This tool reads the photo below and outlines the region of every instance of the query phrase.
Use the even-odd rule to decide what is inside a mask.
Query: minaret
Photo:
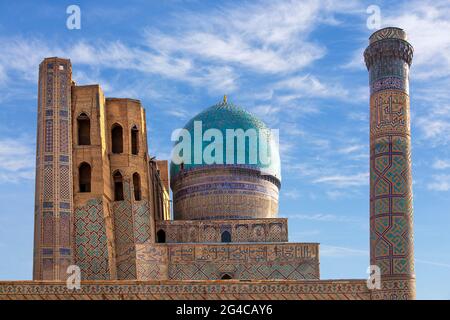
[[[410,112],[409,89],[409,70],[413,55],[413,48],[407,41],[406,33],[402,29],[390,27],[376,31],[370,38],[370,43],[364,54],[365,62],[369,72],[370,86],[370,264],[379,266],[381,273],[381,289],[372,291],[372,299],[415,299],[415,283],[413,237],[413,220],[411,160]]]
[[[36,166],[35,218],[34,258],[33,280],[64,280],[67,276],[66,271],[68,266],[73,263],[72,238],[72,213],[73,207],[72,172],[71,103],[71,64],[69,60],[57,58],[46,58],[39,67],[38,108],[37,139]]]

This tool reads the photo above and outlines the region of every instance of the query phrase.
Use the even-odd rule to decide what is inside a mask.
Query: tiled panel
[[[225,273],[235,279],[279,279],[284,280],[319,279],[319,272],[318,244],[303,244],[295,243],[293,244],[229,244],[225,245],[215,244],[160,244],[145,244],[137,246],[137,262],[139,279],[150,281],[152,276],[158,276],[158,279],[191,280],[219,280]],[[167,263],[167,274],[162,274],[165,270],[160,267]]]
[[[231,242],[288,242],[287,219],[281,218],[274,218],[272,219],[258,219],[236,220],[185,220],[157,221],[156,230],[163,230],[166,234],[166,242],[171,243],[196,242],[209,243],[216,243],[221,242],[221,235],[224,230],[224,225],[228,226],[227,230],[231,235]]]
[[[88,201],[85,206],[76,208],[74,212],[75,220],[74,232],[75,236],[75,263],[80,267],[82,279],[91,280],[104,280],[109,279],[109,269],[108,260],[107,239],[103,211],[102,199],[93,199]]]

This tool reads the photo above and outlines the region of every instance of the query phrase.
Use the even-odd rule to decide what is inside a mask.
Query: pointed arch
[[[82,162],[79,167],[79,176],[78,174],[79,182],[79,192],[91,192],[91,166],[86,162]]]
[[[90,137],[90,120],[89,116],[85,113],[81,113],[77,118],[78,139],[78,145],[89,145],[91,144]]]
[[[165,243],[166,241],[166,234],[164,230],[160,229],[159,231],[158,229],[157,236],[157,243]]]
[[[222,232],[221,237],[221,242],[223,243],[227,243],[231,242],[231,233],[228,231],[226,230]]]
[[[139,131],[136,125],[134,125],[131,130],[131,153],[134,155],[138,155],[139,151]]]
[[[141,183],[140,176],[136,171],[133,175],[133,180],[134,194],[134,198],[136,201],[140,201],[141,199]]]
[[[123,183],[123,179],[122,175],[118,169],[117,171],[115,171],[113,175],[114,189],[114,201],[120,201],[124,200]]]
[[[122,126],[116,123],[112,126],[111,135],[112,149],[112,153],[114,153],[118,154],[123,153],[123,130]]]

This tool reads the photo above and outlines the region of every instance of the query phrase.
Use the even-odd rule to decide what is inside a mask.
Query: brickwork
[[[318,244],[287,243],[279,244],[265,244],[259,243],[257,244],[146,244],[136,246],[137,254],[138,279],[142,280],[161,279],[184,280],[217,280],[226,275],[234,279],[283,279],[288,280],[311,279],[320,279]]]
[[[221,235],[226,231],[230,233],[231,237],[231,242],[288,242],[288,234],[287,219],[281,218],[267,219],[233,220],[180,220],[158,221],[156,227],[157,231],[162,230],[165,232],[167,243],[183,243],[190,242],[213,243],[222,242]]]
[[[148,153],[145,111],[139,100],[119,98],[105,98],[99,85],[78,86],[71,82],[71,67],[69,59],[47,58],[40,65],[39,80],[37,149],[36,162],[35,231],[33,279],[45,281],[21,282],[0,282],[0,299],[330,299],[410,299],[415,297],[409,91],[409,71],[413,50],[403,30],[396,28],[385,28],[373,34],[365,54],[370,84],[370,263],[378,265],[382,273],[381,290],[368,291],[365,280],[320,280],[319,245],[315,243],[288,243],[287,219],[278,218],[278,198],[281,181],[278,147],[270,146],[274,162],[266,169],[261,163],[224,165],[214,164],[171,165],[170,183],[173,191],[175,220],[170,220],[168,162],[153,159]],[[217,125],[224,130],[230,127],[267,128],[262,122],[241,108],[229,103],[225,100],[192,118],[186,127],[192,130],[195,118],[204,121],[204,129]],[[65,287],[66,269],[71,263],[81,267],[82,290],[70,291]]]
[[[262,175],[258,170],[229,166],[211,166],[196,168],[183,173],[179,173],[176,178],[172,179],[172,185],[174,204],[174,220],[242,219],[261,218],[275,218],[278,213],[278,199],[279,187],[276,181],[270,176]]]
[[[371,90],[370,105],[370,242],[371,249],[370,256],[371,264],[380,266],[383,284],[383,292],[378,294],[377,297],[396,299],[415,297],[414,279],[413,232],[413,220],[411,156],[410,115],[409,90],[409,68],[412,62],[413,48],[406,40],[406,35],[403,30],[396,28],[385,28],[374,33],[370,39],[370,44],[364,54],[369,74]]]
[[[75,261],[81,270],[81,276],[83,280],[105,280],[110,279],[110,270],[108,256],[107,237],[104,217],[102,199],[92,199],[87,202],[85,206],[75,208],[74,214],[75,218],[74,226],[75,232]]]
[[[18,299],[23,300],[52,300],[56,299],[115,300],[121,299],[164,300],[371,300],[371,294],[366,285],[366,280],[281,280],[269,280],[237,281],[233,280],[203,281],[175,281],[171,280],[159,281],[124,281],[83,281],[80,290],[68,290],[65,283],[55,283],[34,281],[8,282],[0,282],[0,300]]]
[[[66,267],[73,263],[72,236],[73,229],[71,227],[73,205],[72,184],[72,177],[71,172],[72,168],[71,131],[71,102],[70,95],[72,70],[70,61],[66,59],[49,58],[40,63],[39,72],[37,141],[36,166],[35,225],[33,279],[40,280],[62,280],[66,278]]]

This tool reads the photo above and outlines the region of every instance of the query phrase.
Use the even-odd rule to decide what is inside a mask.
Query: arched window
[[[123,151],[123,131],[122,127],[118,124],[115,124],[112,129],[111,133],[112,143],[112,153],[122,153]]]
[[[231,241],[231,235],[229,231],[223,231],[221,235],[221,242],[226,243],[232,242]]]
[[[223,274],[221,277],[222,280],[227,280],[232,279],[231,275],[227,274]]]
[[[91,192],[91,167],[88,163],[84,162],[80,165],[79,170],[79,192]]]
[[[116,201],[120,201],[124,200],[123,185],[123,178],[120,172],[118,171],[116,171],[113,176],[114,186],[114,200]]]
[[[140,201],[141,199],[141,191],[140,176],[138,173],[134,173],[133,176],[133,177],[134,197],[136,201]]]
[[[81,145],[90,145],[90,120],[88,116],[84,113],[82,113],[78,116],[77,120],[78,132],[78,144]]]
[[[131,152],[133,155],[137,155],[139,152],[139,132],[136,126],[133,126],[131,130]]]
[[[165,243],[166,241],[166,234],[164,230],[160,229],[157,233],[157,243]]]

